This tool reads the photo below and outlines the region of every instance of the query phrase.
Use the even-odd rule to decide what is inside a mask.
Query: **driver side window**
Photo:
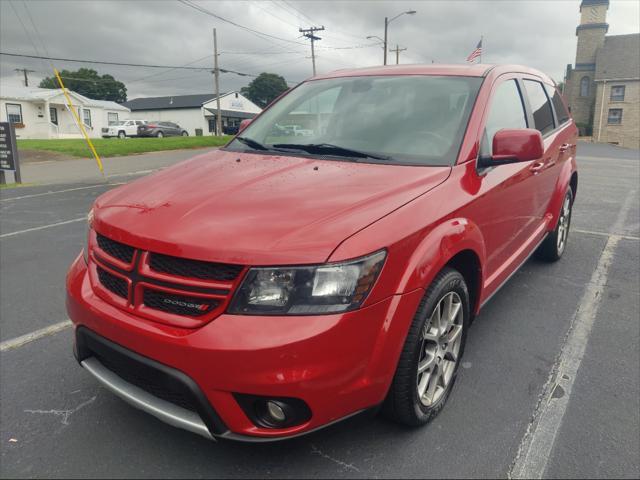
[[[499,85],[496,89],[492,98],[489,113],[486,124],[482,148],[482,153],[488,155],[492,155],[492,148],[493,138],[496,132],[502,129],[516,129],[527,128],[527,121],[521,95],[516,80],[508,80]]]

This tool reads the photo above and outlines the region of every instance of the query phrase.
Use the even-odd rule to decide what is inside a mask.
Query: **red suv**
[[[81,365],[109,389],[137,407],[173,425],[213,438],[263,441],[302,435],[362,411],[379,408],[402,424],[424,425],[442,409],[454,383],[471,321],[483,305],[534,251],[549,262],[559,259],[565,250],[577,180],[575,153],[577,130],[553,81],[540,72],[521,66],[427,66],[386,67],[340,71],[306,80],[269,107],[226,146],[109,191],[97,199],[89,216],[87,249],[73,263],[67,277],[67,309],[75,325],[75,354]],[[296,125],[308,134],[291,137],[283,126]]]

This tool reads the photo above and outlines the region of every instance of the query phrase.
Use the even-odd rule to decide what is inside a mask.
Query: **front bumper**
[[[183,376],[195,385],[213,414],[175,410],[176,406],[132,386],[92,357],[82,353],[82,346],[75,346],[82,365],[104,384],[127,401],[169,423],[208,437],[220,437],[251,441],[265,441],[290,437],[307,433],[381,403],[386,395],[409,324],[423,294],[422,290],[394,296],[357,311],[334,315],[295,317],[261,317],[223,314],[201,328],[193,329],[177,328],[141,318],[106,302],[94,294],[88,278],[86,265],[81,254],[73,264],[67,276],[67,309],[78,334],[88,331],[130,353]],[[253,423],[235,399],[234,394],[245,394],[269,397],[292,397],[305,401],[313,414],[306,423],[283,429],[264,428]]]

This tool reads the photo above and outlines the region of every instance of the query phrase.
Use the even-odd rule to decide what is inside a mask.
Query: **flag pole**
[[[484,48],[483,39],[483,35],[481,35],[481,43],[480,41],[481,48],[479,58],[479,62],[481,65],[482,61],[482,52]]]

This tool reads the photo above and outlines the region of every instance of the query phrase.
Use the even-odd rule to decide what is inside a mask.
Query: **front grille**
[[[102,250],[111,256],[126,263],[131,263],[135,250],[133,247],[117,242],[97,233],[97,243]]]
[[[157,290],[145,289],[143,297],[144,305],[150,308],[178,315],[183,315],[195,317],[203,315],[211,311],[218,306],[219,302],[214,299],[171,294]]]
[[[128,289],[127,282],[123,279],[116,276],[101,268],[102,267],[97,267],[97,271],[100,282],[106,289],[119,296],[123,298],[128,298]]]
[[[176,257],[155,253],[151,253],[150,258],[150,265],[153,270],[164,273],[186,277],[192,277],[205,280],[232,281],[236,279],[243,269],[242,265],[222,264]]]

